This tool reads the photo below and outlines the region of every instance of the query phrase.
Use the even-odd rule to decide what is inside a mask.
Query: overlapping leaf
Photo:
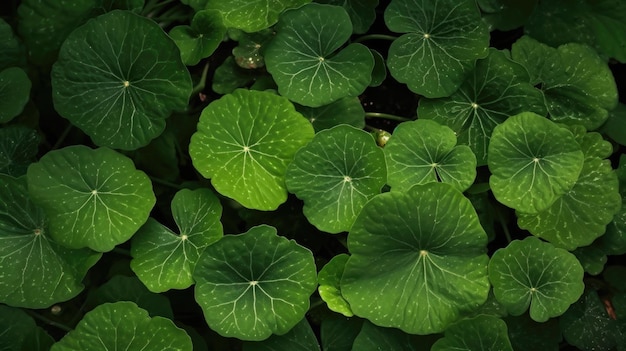
[[[134,258],[131,262],[131,268],[148,288],[154,292],[161,292],[171,289],[185,289],[193,284],[192,274],[199,257],[205,248],[222,237],[222,226],[220,222],[222,208],[216,196],[209,189],[201,189],[193,190],[183,189],[176,193],[171,204],[172,212],[180,233],[176,234],[166,227],[151,218],[139,230],[132,240],[131,245],[131,254]]]
[[[320,230],[332,233],[348,231],[364,204],[381,190],[386,181],[385,157],[382,150],[376,144],[372,136],[366,132],[347,125],[341,125],[317,133],[311,142],[297,152],[292,163],[288,167],[286,175],[286,183],[288,190],[304,201],[303,211],[308,220]]]
[[[312,0],[232,0],[228,1],[218,0],[203,0],[206,4],[204,8],[218,10],[222,14],[226,27],[241,29],[247,32],[256,32],[274,25],[278,20],[280,14],[287,9],[291,8],[295,8],[310,2]]]
[[[4,19],[0,19],[0,38],[3,38],[0,42],[0,72],[6,68],[14,66],[23,66],[25,63],[26,56],[23,49],[23,46],[19,40],[15,35],[11,27]]]
[[[357,218],[348,236],[348,247],[351,254],[341,280],[341,293],[349,303],[355,315],[365,318],[378,325],[399,328],[409,333],[429,334],[443,331],[449,324],[458,319],[462,312],[475,309],[486,301],[489,288],[487,273],[486,236],[468,199],[450,185],[441,183],[429,183],[424,185],[417,185],[405,192],[391,192],[378,195],[367,203]]]
[[[215,50],[221,42],[226,32],[226,27],[222,24],[222,20],[219,11],[205,10],[196,13],[191,21],[190,25],[184,25],[173,27],[169,34],[180,50],[183,63],[187,65],[196,65],[200,60],[210,56]]]
[[[505,322],[501,319],[493,316],[484,315],[480,315],[473,318],[462,320],[452,325],[446,329],[444,337],[438,340],[430,350],[435,351],[458,350],[465,350],[470,351],[474,350],[489,351],[513,351],[512,347],[507,334],[507,327]]]
[[[375,20],[376,16],[376,12],[375,10],[379,3],[379,0],[318,0],[315,2],[326,4],[341,6],[346,10],[350,17],[353,27],[354,33],[359,34],[366,33]]]
[[[318,275],[318,281],[319,285],[318,290],[321,298],[327,304],[329,309],[342,314],[347,317],[351,317],[354,315],[349,304],[341,294],[341,290],[340,283],[349,255],[345,254],[341,254],[332,258],[320,271]]]
[[[0,318],[0,350],[48,351],[54,342],[54,339],[44,330],[36,324],[34,320],[23,311],[21,309],[0,305],[0,314],[3,318]]]
[[[142,171],[136,170],[132,160],[108,148],[90,149],[82,144],[48,152],[36,163],[30,165],[27,174],[29,191],[35,203],[44,208],[49,220],[50,236],[60,243],[71,248],[89,247],[94,250],[103,252],[112,250],[116,245],[126,241],[145,223],[156,200],[150,180]]]
[[[362,129],[365,125],[365,112],[359,98],[355,97],[346,97],[326,105],[314,108],[300,105],[296,105],[296,110],[309,119],[316,132],[343,124],[347,124]]]
[[[315,335],[311,327],[306,318],[304,318],[288,332],[282,335],[273,335],[265,340],[257,342],[244,342],[242,350],[245,351],[292,351],[297,350],[316,351],[320,351],[320,347],[318,343]]]
[[[5,123],[11,120],[20,114],[24,108],[30,97],[31,82],[24,70],[18,67],[11,67],[0,71],[0,123]]]
[[[537,5],[538,0],[479,0],[477,2],[483,13],[483,18],[493,29],[497,29],[501,31],[509,31],[517,28],[523,26]]]
[[[0,173],[7,174],[16,177],[26,174],[27,167],[33,162],[38,151],[39,136],[35,130],[20,126],[8,126],[0,129]]]

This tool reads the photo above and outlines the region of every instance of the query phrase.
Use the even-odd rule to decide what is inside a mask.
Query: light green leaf
[[[384,13],[384,20],[390,30],[399,33],[407,33],[392,42],[389,51],[387,64],[392,76],[401,83],[406,83],[411,91],[430,98],[449,96],[457,90],[472,67],[474,60],[488,56],[489,34],[487,25],[480,19],[480,13],[474,0],[449,1],[427,0],[392,0]]]
[[[361,103],[358,97],[345,97],[327,105],[316,107],[309,107],[300,105],[296,105],[296,110],[308,119],[313,126],[316,132],[334,127],[341,124],[346,124],[361,129],[365,127],[365,112]]]
[[[164,131],[166,118],[175,110],[183,110],[187,105],[192,87],[189,73],[181,60],[179,51],[175,44],[154,21],[126,11],[115,10],[94,19],[73,31],[64,42],[52,71],[53,102],[56,110],[91,137],[96,145],[131,150],[144,146]]]
[[[33,318],[20,309],[2,305],[0,305],[0,314],[3,318],[0,318],[0,350],[13,351],[48,351],[54,342],[50,335],[40,327],[38,327]]]
[[[38,132],[32,129],[20,126],[7,126],[0,129],[0,173],[7,174],[16,177],[26,174],[27,167],[34,161],[38,151],[39,137]]]
[[[0,124],[8,122],[21,113],[30,98],[30,94],[31,84],[30,80],[22,68],[15,67],[11,67],[0,71]]]
[[[318,282],[319,284],[318,291],[322,300],[327,304],[329,309],[335,312],[337,312],[347,317],[351,317],[354,315],[349,304],[341,294],[341,290],[340,283],[349,255],[345,254],[339,254],[331,259],[318,273]]]
[[[514,240],[507,247],[496,250],[489,263],[489,278],[493,286],[495,296],[500,303],[505,306],[511,315],[515,316],[520,315],[530,308],[530,317],[537,322],[546,322],[549,318],[560,316],[582,295],[584,288],[583,278],[584,272],[582,267],[573,254],[533,237],[528,237],[523,240]]]
[[[33,204],[28,196],[25,177],[14,178],[0,173],[0,302],[12,306],[32,308],[46,308],[55,303],[68,300],[79,294],[83,289],[82,281],[89,268],[99,260],[101,254],[88,250],[70,250],[54,242],[49,236],[46,217],[42,209]]]
[[[75,329],[71,331],[52,347],[51,351],[115,350],[152,350],[175,351],[192,351],[191,339],[184,330],[178,328],[171,320],[161,317],[150,318],[147,311],[139,308],[134,302],[122,301],[120,302],[102,304],[86,314]]]
[[[428,334],[441,332],[463,313],[476,308],[486,301],[489,289],[487,274],[486,235],[469,200],[450,185],[441,183],[429,183],[424,185],[417,185],[405,192],[391,192],[378,195],[367,203],[357,218],[348,236],[348,247],[351,254],[341,280],[341,293],[349,303],[355,315],[365,318],[380,326],[395,327],[412,334]]]
[[[243,351],[293,351],[297,350],[308,351],[320,351],[320,347],[317,341],[317,339],[310,325],[304,317],[298,324],[285,334],[281,335],[273,335],[266,340],[255,342],[244,342],[243,347]]]
[[[192,274],[199,257],[204,249],[221,238],[223,234],[222,227],[220,220],[222,208],[216,196],[208,189],[201,189],[194,190],[184,189],[177,192],[172,201],[171,207],[174,219],[179,229],[180,234],[176,234],[166,227],[151,218],[139,230],[132,239],[131,246],[131,254],[133,258],[130,264],[131,268],[151,292],[162,292],[171,289],[184,289],[190,287],[193,283]]]
[[[546,209],[554,203],[558,197],[570,190],[574,185],[582,169],[584,156],[580,146],[567,128],[562,128],[545,118],[530,112],[525,112],[511,117],[501,124],[495,127],[489,147],[488,160],[489,168],[492,174],[489,181],[493,193],[497,200],[507,206],[513,208],[522,213],[537,213]]]
[[[243,340],[258,341],[266,339],[272,334],[283,335],[302,320],[309,307],[309,298],[317,286],[315,265],[312,253],[307,249],[283,237],[278,236],[275,228],[264,225],[255,227],[243,234],[226,236],[216,243],[207,247],[201,256],[194,272],[196,302],[202,307],[205,319],[210,328],[225,337],[236,337]]]
[[[389,141],[385,145],[384,152],[387,165],[388,178],[387,182],[392,191],[406,191],[415,184],[423,184],[431,182],[439,182],[448,183],[460,191],[465,191],[471,186],[476,176],[476,158],[470,148],[464,145],[457,145],[457,140],[454,132],[449,128],[433,121],[420,119],[416,121],[404,122],[398,125]]]
[[[284,178],[287,167],[297,150],[313,138],[314,132],[309,122],[299,114],[287,99],[272,93],[239,89],[209,104],[202,112],[198,126],[198,131],[192,135],[189,150],[195,168],[206,178],[210,178],[213,185],[218,192],[237,201],[245,207],[263,210],[274,210],[287,199],[287,191]]]
[[[212,54],[222,41],[226,32],[226,27],[223,25],[221,16],[218,11],[210,10],[197,11],[189,25],[176,26],[170,30],[169,34],[180,50],[182,60],[185,65],[192,66],[197,64],[203,59],[208,57]]]
[[[493,316],[481,315],[468,319],[464,319],[452,325],[445,330],[445,335],[435,343],[431,349],[433,351],[460,350],[473,351],[513,351],[512,347],[507,334],[507,327],[505,322],[501,319]]]
[[[341,125],[316,133],[312,141],[297,152],[292,163],[288,167],[285,180],[288,190],[304,202],[303,212],[309,221],[319,229],[331,233],[337,233],[349,230],[356,217],[366,202],[380,192],[386,181],[385,158],[382,149],[377,146],[372,136],[368,133],[347,125]]]
[[[316,0],[317,3],[327,4],[341,6],[346,10],[350,17],[353,27],[354,34],[361,34],[366,33],[374,22],[376,17],[376,8],[379,4],[379,0]]]
[[[49,228],[51,237],[63,245],[72,248],[88,247],[94,250],[103,252],[112,250],[115,246],[128,240],[146,221],[156,201],[149,178],[141,171],[137,170],[130,159],[108,148],[90,149],[82,144],[48,152],[36,163],[31,164],[27,173],[29,191],[33,201],[45,210],[49,220]]]
[[[545,116],[547,112],[541,92],[530,84],[530,79],[524,67],[511,60],[506,52],[490,49],[488,57],[476,61],[472,71],[466,78],[458,90],[448,97],[436,99],[421,98],[419,102],[418,115],[424,119],[431,119],[450,128],[455,132],[460,144],[468,145],[476,156],[478,165],[487,165],[487,153],[489,142],[494,128],[510,116],[523,112],[533,112]]]
[[[279,15],[289,8],[294,8],[310,2],[312,0],[232,0],[228,1],[218,0],[205,0],[206,4],[204,8],[217,10],[221,12],[226,27],[242,29],[247,32],[256,32],[274,25],[278,21]]]

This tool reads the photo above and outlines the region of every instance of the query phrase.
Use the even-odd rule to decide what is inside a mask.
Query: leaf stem
[[[389,35],[379,34],[367,34],[355,39],[352,43],[358,43],[369,40],[387,40],[392,41],[398,38],[399,37]]]
[[[149,176],[152,182],[169,187],[175,189],[180,190],[185,188],[182,185],[170,182],[153,176]]]
[[[384,113],[374,112],[366,112],[365,114],[365,118],[381,118],[398,121],[403,122],[407,121],[411,121],[411,119],[399,116]]]
[[[69,134],[73,126],[70,122],[64,130],[55,143],[52,147],[52,150],[55,150],[59,148],[65,139]]]
[[[208,63],[204,66],[200,80],[193,88],[191,96],[197,95],[199,93],[205,88],[206,84],[206,80],[209,67]]]
[[[33,317],[34,318],[39,320],[47,324],[58,328],[64,331],[69,332],[73,329],[66,325],[52,320],[34,311],[25,309],[26,313]]]
[[[495,208],[495,211],[506,238],[508,243],[510,243],[512,242],[512,238],[509,231],[507,226],[501,213],[502,212]]]

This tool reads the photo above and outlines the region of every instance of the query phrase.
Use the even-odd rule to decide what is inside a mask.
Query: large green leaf
[[[480,19],[480,13],[474,0],[447,1],[433,0],[392,0],[384,13],[384,20],[391,32],[405,33],[390,45],[387,64],[391,74],[398,81],[408,84],[409,89],[418,94],[433,98],[448,96],[457,90],[472,67],[474,60],[488,56],[489,34],[487,25]]]
[[[325,105],[342,98],[361,94],[370,83],[374,60],[370,50],[362,44],[352,43],[338,51],[341,46],[348,40],[352,33],[352,27],[349,16],[342,7],[312,3],[283,13],[276,28],[277,33],[274,39],[265,48],[265,59],[267,68],[276,82],[280,94],[300,104],[315,107]]]
[[[127,11],[115,10],[91,20],[71,33],[64,42],[52,70],[52,81],[54,105],[59,114],[68,119],[92,138],[97,145],[130,150],[143,146],[160,134],[165,129],[165,120],[172,111],[185,108],[192,90],[190,75],[182,61],[177,46],[155,22]]]
[[[567,128],[559,126],[547,119],[531,112],[525,112],[509,118],[503,123],[495,127],[489,147],[488,160],[489,168],[492,174],[489,181],[493,193],[498,201],[523,213],[536,213],[547,209],[555,200],[573,187],[582,169],[584,156],[580,146]]]
[[[378,195],[367,203],[357,218],[348,236],[348,247],[351,254],[341,280],[341,293],[349,303],[355,315],[366,318],[378,325],[399,328],[409,333],[426,334],[441,332],[463,312],[477,308],[487,299],[489,288],[487,274],[486,235],[469,200],[450,185],[441,183],[429,183],[424,185],[417,185],[405,192],[391,192]]]
[[[231,0],[227,1],[219,0],[205,0],[206,3],[205,8],[219,10],[223,17],[225,27],[242,29],[247,32],[256,32],[274,25],[278,20],[280,14],[287,9],[298,7],[310,2],[312,0]]]
[[[285,334],[281,335],[273,335],[266,340],[255,342],[244,342],[242,350],[245,351],[293,351],[297,350],[308,351],[319,351],[320,347],[318,343],[315,335],[311,327],[305,317],[298,324]]]
[[[27,171],[28,187],[34,202],[43,207],[48,216],[51,237],[60,243],[71,248],[89,247],[94,250],[103,252],[112,250],[115,246],[128,240],[146,221],[156,201],[149,178],[141,171],[137,170],[130,159],[117,152],[107,148],[90,149],[82,144],[48,152],[36,163],[31,164]]]
[[[0,350],[7,351],[48,351],[55,341],[40,327],[38,327],[34,320],[21,309],[0,305],[0,333]]]
[[[349,255],[345,254],[341,254],[334,257],[327,263],[323,267],[318,274],[318,282],[319,284],[318,291],[321,298],[327,305],[330,310],[340,313],[347,317],[351,317],[354,315],[349,304],[342,295],[340,283]]]
[[[514,316],[520,315],[530,308],[530,317],[537,322],[544,322],[553,317],[560,316],[582,295],[584,288],[583,278],[584,272],[582,267],[574,255],[549,243],[544,242],[534,237],[528,237],[523,240],[514,240],[507,247],[496,250],[489,263],[489,278],[493,286],[496,298]]]
[[[131,254],[133,258],[130,265],[141,281],[153,292],[161,292],[171,289],[185,289],[193,284],[192,274],[199,257],[204,249],[221,238],[223,234],[220,220],[222,208],[216,196],[208,189],[201,189],[193,190],[183,189],[176,193],[171,203],[172,213],[179,229],[180,234],[176,234],[166,227],[151,218],[139,230],[132,239],[131,246]]]
[[[192,351],[191,339],[184,330],[178,328],[171,320],[161,317],[150,318],[147,311],[139,308],[134,302],[122,301],[120,302],[102,304],[86,314],[75,329],[71,331],[52,347],[51,351],[115,350],[152,350],[175,351]]]
[[[556,122],[568,124],[579,124],[584,126],[589,130],[594,130],[601,126],[608,118],[608,111],[616,107],[618,102],[618,95],[615,81],[612,73],[608,66],[591,47],[575,43],[564,44],[555,49],[526,36],[513,43],[511,55],[513,59],[523,65],[529,72],[534,84],[541,84],[550,118]]]
[[[30,98],[31,83],[25,71],[18,67],[11,67],[0,71],[0,124],[8,122],[21,113]]]
[[[391,186],[391,191],[406,191],[415,184],[423,184],[431,182],[441,182],[450,184],[458,190],[463,191],[467,190],[474,181],[476,174],[476,158],[471,149],[465,145],[457,145],[457,139],[455,133],[451,129],[436,122],[428,120],[418,120],[409,122],[404,122],[397,126],[392,136],[385,146],[384,152],[387,165],[388,179],[387,183]]]
[[[320,3],[341,6],[346,10],[350,17],[353,27],[354,33],[359,34],[366,33],[370,27],[374,22],[376,18],[376,8],[379,4],[379,0],[318,0],[315,2]]]
[[[21,126],[8,126],[0,129],[0,173],[2,173],[17,177],[26,174],[27,167],[34,161],[38,151],[39,137],[37,131]]]
[[[297,152],[292,163],[288,167],[286,175],[286,183],[288,190],[304,201],[303,211],[308,220],[320,230],[332,233],[337,233],[349,230],[356,217],[366,202],[380,192],[386,181],[385,157],[381,148],[378,147],[370,134],[359,129],[345,125],[339,126],[317,133],[311,142]]]
[[[470,351],[513,351],[512,347],[507,334],[507,327],[505,322],[501,319],[493,316],[484,315],[480,315],[473,318],[462,320],[452,325],[446,329],[444,337],[438,340],[431,349],[431,351],[463,350]]]
[[[359,334],[364,324],[364,320],[357,317],[351,318],[347,318],[337,315],[331,315],[322,320],[320,328],[320,336],[322,348],[325,351],[351,351],[353,348],[354,341]]]
[[[255,227],[243,234],[226,236],[216,243],[206,248],[200,258],[193,275],[196,282],[195,291],[196,300],[203,310],[205,319],[210,328],[224,336],[253,341],[266,340],[272,334],[283,335],[302,320],[309,307],[309,298],[317,286],[316,271],[313,255],[309,250],[283,237],[278,236],[275,228],[264,225]]]
[[[42,209],[33,204],[28,196],[25,177],[14,178],[0,173],[0,302],[13,306],[33,308],[45,308],[55,303],[68,300],[79,294],[83,289],[82,280],[90,267],[98,261],[101,255],[90,250],[70,250],[54,242],[49,236],[46,217]]]
[[[547,113],[543,96],[530,82],[529,75],[524,67],[511,60],[506,52],[490,49],[488,58],[477,60],[472,71],[463,82],[459,89],[450,96],[437,99],[422,98],[419,102],[418,114],[420,118],[431,119],[449,127],[455,132],[460,144],[468,145],[476,156],[478,165],[485,165],[487,161],[487,152],[490,138],[494,128],[510,116],[527,111],[543,115]]]
[[[222,19],[218,11],[210,10],[204,10],[196,13],[191,21],[190,25],[182,25],[174,27],[170,30],[169,34],[180,50],[183,63],[187,65],[195,65],[201,60],[210,56],[222,41],[226,32],[226,27],[222,24]]]
[[[240,89],[213,102],[206,107],[201,114],[197,132],[192,135],[189,150],[194,166],[204,177],[209,178],[217,191],[224,195],[234,199],[246,207],[263,210],[274,210],[287,199],[287,191],[284,178],[287,167],[297,150],[313,138],[314,132],[309,122],[295,111],[294,107],[286,98],[267,92],[252,91]]]

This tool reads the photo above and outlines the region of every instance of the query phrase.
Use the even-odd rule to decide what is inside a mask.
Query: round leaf
[[[334,127],[341,124],[347,124],[360,129],[365,128],[365,112],[361,103],[358,97],[346,97],[326,105],[318,107],[309,107],[300,105],[296,105],[296,110],[308,119],[313,126],[316,132]]]
[[[379,4],[379,0],[318,0],[315,2],[326,4],[341,6],[346,10],[350,17],[355,34],[360,34],[366,33],[370,27],[374,22],[376,18],[376,8]]]
[[[287,192],[284,180],[286,169],[297,150],[313,138],[314,132],[309,122],[295,111],[294,107],[286,98],[267,92],[237,90],[233,93],[226,95],[208,105],[201,114],[197,132],[193,134],[189,148],[194,167],[206,178],[210,178],[213,185],[218,192],[236,200],[245,207],[263,210],[274,210],[287,199]]]
[[[155,198],[150,180],[142,171],[138,171],[130,159],[108,148],[91,149],[85,146],[79,145],[48,152],[36,163],[31,164],[27,172],[29,190],[34,202],[43,207],[49,217],[50,235],[61,244],[71,248],[89,247],[94,250],[103,252],[112,250],[115,246],[128,240],[146,221],[155,203]]]
[[[17,177],[26,174],[27,167],[34,161],[38,151],[39,136],[36,130],[20,126],[8,126],[0,129],[0,173],[2,173]]]
[[[130,150],[146,145],[164,130],[166,118],[175,110],[183,110],[187,105],[192,86],[189,73],[181,60],[179,51],[175,44],[154,21],[125,11],[115,10],[91,20],[71,33],[64,42],[52,71],[53,102],[56,110],[91,137],[97,145]]]
[[[342,98],[361,94],[369,85],[374,64],[374,59],[369,49],[363,45],[354,43],[337,51],[352,35],[352,26],[348,15],[344,9],[338,6],[317,4],[314,3],[283,13],[276,28],[277,34],[265,49],[265,59],[268,70],[276,82],[280,94],[300,104],[313,107],[325,105]]]
[[[320,296],[324,302],[326,302],[330,310],[340,313],[347,317],[351,317],[354,315],[350,308],[349,304],[341,294],[341,290],[340,283],[349,255],[345,254],[341,254],[332,258],[320,271],[318,275],[318,281],[319,285],[318,289]]]
[[[489,168],[492,174],[489,181],[493,193],[498,201],[522,213],[535,213],[544,210],[553,204],[555,200],[573,187],[582,169],[584,156],[580,146],[568,129],[560,127],[547,119],[531,112],[525,112],[509,118],[503,123],[495,127],[489,146],[488,159]]]
[[[348,247],[351,254],[341,280],[341,293],[349,303],[355,315],[366,318],[378,325],[399,328],[409,333],[426,334],[441,332],[463,312],[477,308],[486,301],[489,289],[486,248],[487,237],[469,200],[449,184],[429,183],[424,185],[417,185],[405,192],[393,192],[380,194],[367,203],[357,218],[348,236]]]
[[[437,341],[430,350],[434,351],[456,350],[507,351],[513,351],[512,347],[507,334],[507,325],[502,319],[492,316],[484,315],[480,315],[470,319],[462,320],[450,326],[445,332],[445,336]]]
[[[178,328],[171,320],[161,317],[150,318],[147,311],[140,308],[133,302],[123,301],[119,302],[102,304],[86,314],[75,329],[71,331],[52,347],[51,351],[115,350],[171,350],[192,351],[191,339],[184,330]]]
[[[89,268],[99,260],[101,254],[86,250],[70,250],[56,243],[49,237],[46,224],[47,220],[42,209],[34,205],[29,198],[24,177],[16,179],[0,173],[0,273],[0,303],[21,307],[34,308],[45,308],[55,303],[68,300],[79,294],[83,289],[82,281]]]
[[[384,14],[385,23],[391,31],[405,34],[393,41],[389,49],[387,64],[391,74],[399,82],[406,83],[411,91],[430,98],[448,96],[458,89],[475,60],[488,56],[489,34],[487,25],[481,20],[479,11],[475,1],[469,0],[456,1],[414,0],[392,0]]]
[[[387,163],[388,183],[393,191],[405,191],[415,184],[423,184],[431,182],[441,182],[450,184],[460,191],[465,191],[471,186],[476,176],[476,158],[470,148],[464,145],[456,145],[457,139],[454,132],[449,128],[429,120],[419,120],[415,121],[404,122],[397,126],[392,136],[385,146],[384,150],[385,158]]]
[[[359,334],[365,321],[357,317],[351,318],[347,318],[337,315],[332,315],[322,319],[320,329],[320,336],[322,349],[325,351],[349,351],[353,349],[354,340]]]
[[[341,125],[318,133],[311,142],[297,152],[293,162],[287,167],[286,182],[288,190],[304,201],[303,211],[308,220],[320,230],[332,233],[348,231],[364,204],[371,198],[380,192],[386,181],[385,159],[382,149],[377,146],[372,136],[368,133],[350,126]]]
[[[30,96],[31,83],[30,80],[22,68],[14,67],[10,67],[0,72],[0,124],[8,122],[21,113],[24,107],[29,100]]]
[[[226,236],[216,243],[206,248],[199,261],[194,272],[196,301],[202,307],[205,319],[210,328],[225,337],[236,337],[243,340],[257,341],[267,339],[272,333],[281,335],[286,333],[302,320],[309,307],[309,298],[317,286],[315,265],[312,252],[292,241],[277,235],[273,227],[264,225],[254,227],[244,234]]]
[[[274,25],[278,20],[280,14],[287,9],[298,7],[311,1],[311,0],[233,0],[226,1],[219,0],[205,0],[206,4],[203,8],[219,10],[223,17],[225,26],[229,28],[236,28],[241,29],[247,32],[256,32]]]
[[[131,268],[151,292],[162,292],[171,289],[184,289],[190,287],[193,283],[192,274],[199,257],[205,248],[222,237],[222,226],[220,222],[222,208],[216,196],[209,189],[201,189],[193,190],[183,189],[176,193],[171,204],[173,215],[181,234],[177,235],[151,217],[132,239],[131,246],[131,254],[133,258],[130,264]]]
[[[523,240],[514,240],[507,247],[497,250],[492,257],[489,266],[489,278],[493,286],[495,296],[500,303],[507,308],[510,314],[516,316],[520,315],[530,308],[530,317],[537,322],[544,322],[553,317],[560,316],[582,295],[584,288],[583,278],[584,272],[582,267],[574,255],[549,243],[543,242],[534,237],[528,237]]]
[[[304,317],[297,325],[284,335],[273,335],[265,340],[257,342],[244,342],[242,350],[245,351],[292,351],[296,350],[309,351],[319,351],[320,347],[318,343],[315,335],[310,325]]]
[[[190,26],[184,25],[173,27],[169,34],[180,50],[183,63],[187,65],[195,65],[201,60],[210,56],[222,41],[226,31],[226,27],[222,24],[222,20],[219,12],[212,10],[204,10],[195,13]]]

